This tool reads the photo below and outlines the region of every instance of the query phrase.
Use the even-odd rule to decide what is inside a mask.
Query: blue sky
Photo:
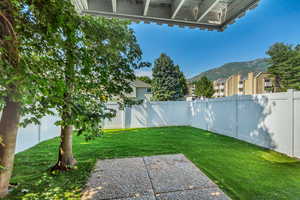
[[[154,24],[134,24],[130,26],[135,30],[138,41],[143,51],[143,60],[152,62],[163,52],[171,56],[175,63],[180,65],[181,69],[185,74],[189,78],[203,71],[220,66],[225,63],[230,62],[254,60],[252,59],[267,57],[265,53],[268,48],[276,42],[283,42],[291,44],[296,44],[300,43],[300,0],[261,0],[259,6],[254,10],[247,12],[246,16],[240,19],[234,24],[229,26],[224,32],[210,31],[205,31],[196,29],[162,26]],[[151,75],[151,69],[144,69],[136,73],[139,75]]]

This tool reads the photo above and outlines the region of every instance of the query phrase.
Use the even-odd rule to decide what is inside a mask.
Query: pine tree
[[[177,100],[182,97],[184,96],[185,86],[186,88],[186,83],[183,83],[185,79],[183,73],[180,71],[179,66],[175,66],[173,61],[170,57],[165,54],[161,54],[159,58],[155,61],[153,71],[153,77],[152,86],[153,100],[156,101],[168,101]]]
[[[288,89],[294,89],[299,90],[300,88],[300,47],[299,45],[295,47],[281,43],[276,43],[266,52],[271,58],[270,62],[271,66],[268,68],[268,72],[274,77],[275,82],[275,86],[273,90],[274,92],[278,92],[285,91]]]
[[[182,97],[188,93],[188,88],[186,79],[183,72],[180,71],[180,68],[177,64],[176,66],[176,70],[178,74],[179,72],[180,91],[181,95],[181,97]]]

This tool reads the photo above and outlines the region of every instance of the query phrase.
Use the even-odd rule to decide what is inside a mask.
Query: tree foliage
[[[150,77],[146,76],[141,76],[137,77],[137,78],[142,81],[151,85],[152,83],[152,79]]]
[[[179,74],[179,78],[180,90],[181,90],[180,92],[182,96],[186,95],[188,94],[188,90],[187,81],[185,77],[183,72],[180,71],[180,67],[177,65],[174,67],[176,68],[176,72]]]
[[[126,98],[125,93],[131,93],[130,81],[135,80],[134,69],[149,65],[141,61],[141,51],[132,30],[128,28],[128,22],[111,19],[84,17],[78,16],[69,0],[31,0],[17,1],[1,0],[0,5],[0,70],[1,74],[0,81],[0,108],[5,111],[1,119],[0,135],[4,145],[0,145],[0,160],[8,170],[0,173],[1,179],[0,195],[5,194],[7,190],[14,154],[14,149],[6,150],[15,146],[17,129],[20,115],[29,115],[23,122],[24,126],[30,123],[39,123],[39,119],[48,114],[57,114],[62,118],[56,124],[64,128],[68,126],[75,126],[79,134],[83,134],[88,140],[101,134],[101,126],[103,119],[112,117],[116,111],[106,108],[105,103],[112,97],[117,95],[120,104],[133,103]],[[14,120],[9,120],[10,112],[13,111]],[[6,120],[13,124],[6,127]]]
[[[152,89],[153,99],[153,100],[158,101],[162,101],[177,100],[185,95],[187,89],[184,76],[182,72],[180,70],[178,65],[174,65],[173,61],[170,57],[165,54],[161,54],[159,58],[155,60],[153,71]]]
[[[213,84],[212,81],[211,81],[205,76],[203,77],[201,77],[201,79],[195,82],[195,94],[197,97],[201,97],[210,98],[213,96],[214,92]]]
[[[52,10],[64,12],[64,10],[60,9],[62,4],[67,1],[55,1],[37,0],[33,1],[27,0],[22,1],[14,0],[2,0],[0,4],[0,70],[1,74],[0,79],[0,108],[3,110],[0,122],[0,135],[3,144],[0,147],[0,163],[4,168],[0,173],[0,197],[5,196],[8,190],[9,181],[13,166],[14,155],[16,139],[21,115],[30,115],[31,119],[25,120],[24,125],[31,122],[38,123],[38,119],[50,112],[48,105],[43,102],[45,98],[43,95],[44,91],[42,85],[48,85],[44,75],[57,68],[52,68],[48,59],[51,55],[43,53],[52,46],[56,37],[60,36],[57,24],[63,24],[58,15],[52,15]],[[30,104],[31,109],[27,109]]]
[[[300,90],[300,50],[299,45],[295,47],[282,43],[276,43],[266,52],[271,58],[270,62],[271,66],[269,67],[268,71],[274,78],[275,82],[273,90],[275,92],[285,91],[288,89],[293,89]]]

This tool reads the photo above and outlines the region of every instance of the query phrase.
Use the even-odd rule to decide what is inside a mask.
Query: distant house
[[[151,85],[146,83],[138,79],[131,83],[131,88],[132,86],[133,92],[129,94],[128,93],[128,97],[132,97],[138,99],[150,100],[150,99],[152,96],[151,89]]]

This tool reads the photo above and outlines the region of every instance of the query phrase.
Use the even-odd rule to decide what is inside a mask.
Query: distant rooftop
[[[144,82],[138,79],[136,79],[133,83],[132,81],[132,85],[137,88],[151,88],[151,85]]]
[[[228,24],[234,23],[236,19],[244,16],[247,11],[254,8],[258,5],[259,0],[72,0],[77,10],[82,14],[100,15],[100,16],[124,18],[139,22],[140,21],[147,23],[153,22],[159,24],[167,24],[171,26],[176,25],[185,27],[224,31]]]

